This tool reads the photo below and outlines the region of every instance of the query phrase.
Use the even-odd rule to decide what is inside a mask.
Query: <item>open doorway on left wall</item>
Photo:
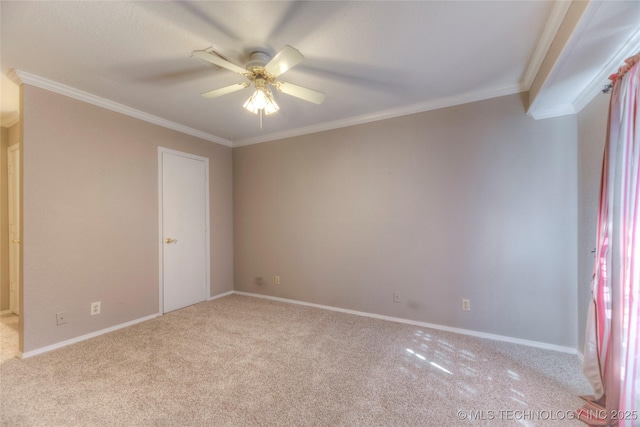
[[[21,309],[20,292],[20,264],[21,248],[20,225],[21,219],[20,204],[21,192],[20,186],[21,150],[20,87],[8,78],[2,74],[2,109],[0,117],[1,138],[0,151],[0,363],[20,355],[20,313]]]
[[[6,151],[7,165],[6,169],[7,183],[6,211],[7,215],[6,227],[3,227],[2,235],[7,237],[9,250],[4,252],[8,254],[8,271],[4,278],[8,277],[8,310],[3,309],[0,318],[0,362],[18,356],[19,350],[20,282],[20,258],[21,254],[20,247],[21,243],[20,236],[20,154],[19,144],[8,145]]]

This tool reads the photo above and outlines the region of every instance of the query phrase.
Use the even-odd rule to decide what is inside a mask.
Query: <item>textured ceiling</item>
[[[363,120],[429,109],[433,107],[528,90],[525,76],[555,5],[550,1],[302,2],[21,2],[1,1],[1,70],[4,75],[15,69],[101,97],[213,136],[215,140],[237,144],[338,126]],[[243,66],[254,49],[274,53],[287,44],[300,50],[306,59],[280,79],[327,93],[325,103],[316,105],[276,92],[275,96],[281,108],[277,114],[266,118],[261,130],[256,116],[241,108],[251,92],[250,88],[215,99],[201,98],[202,92],[243,81],[243,77],[190,57],[190,51],[212,47],[230,61]]]

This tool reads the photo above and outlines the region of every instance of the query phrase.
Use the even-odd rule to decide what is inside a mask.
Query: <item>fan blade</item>
[[[213,98],[228,94],[245,88],[249,86],[249,83],[236,83],[236,84],[209,91],[201,94],[202,97],[209,98]]]
[[[197,50],[192,52],[192,56],[193,56],[211,63],[242,75],[248,74],[248,71],[244,69],[217,56],[205,51],[201,50]]]
[[[293,67],[302,61],[304,57],[298,50],[288,45],[285,45],[265,66],[265,71],[277,77]]]
[[[296,85],[290,83],[282,82],[276,82],[275,86],[278,91],[282,92],[307,101],[317,104],[321,104],[325,99],[325,94],[320,92]]]

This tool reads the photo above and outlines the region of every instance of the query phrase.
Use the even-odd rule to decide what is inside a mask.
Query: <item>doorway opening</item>
[[[16,357],[20,354],[19,344],[20,340],[20,317],[21,312],[20,289],[21,280],[20,276],[21,238],[21,214],[20,210],[21,204],[20,178],[21,158],[19,124],[14,124],[8,128],[2,127],[2,140],[0,157],[1,169],[1,190],[1,220],[0,241],[2,245],[2,255],[0,273],[2,280],[0,291],[0,362]]]

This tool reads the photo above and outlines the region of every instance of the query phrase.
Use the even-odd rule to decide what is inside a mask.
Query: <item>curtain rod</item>
[[[612,74],[609,78],[612,83],[605,85],[602,91],[604,93],[609,93],[612,89],[614,83],[618,80],[622,78],[636,63],[640,62],[640,52],[626,59],[625,60],[623,65],[618,69],[617,73]]]

